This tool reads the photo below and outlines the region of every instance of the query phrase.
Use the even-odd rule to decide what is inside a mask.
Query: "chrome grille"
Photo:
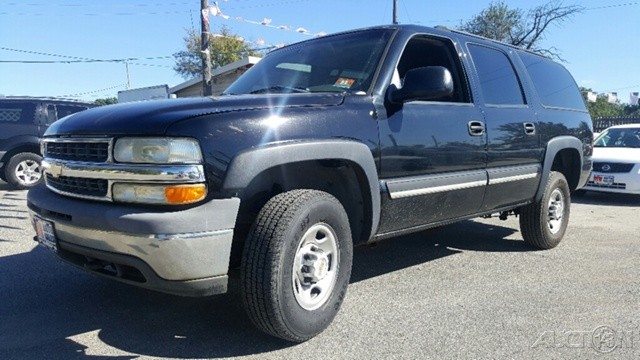
[[[47,174],[46,179],[47,185],[55,190],[65,193],[94,197],[105,197],[108,192],[108,181],[103,179],[80,178],[76,177],[67,177],[63,176],[57,177]]]
[[[76,141],[54,140],[46,140],[44,143],[44,154],[46,158],[71,161],[103,163],[108,161],[109,157],[110,142],[107,140],[93,141],[84,141],[80,140]]]
[[[619,163],[597,162],[593,162],[593,171],[608,173],[627,173],[631,171],[635,164]],[[604,170],[607,168],[605,165],[608,165],[608,170]],[[605,168],[603,170],[603,165]]]

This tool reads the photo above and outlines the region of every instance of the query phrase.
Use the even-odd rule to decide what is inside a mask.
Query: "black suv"
[[[17,188],[29,188],[39,183],[42,177],[40,164],[41,159],[39,139],[50,124],[63,117],[89,108],[96,105],[76,101],[47,98],[17,97],[0,97],[0,178]]]
[[[93,273],[138,286],[179,295],[200,296],[226,292],[229,268],[239,267],[243,302],[252,321],[265,332],[292,341],[305,341],[328,326],[344,300],[351,272],[353,246],[475,217],[494,214],[519,216],[523,239],[534,248],[548,249],[559,245],[569,222],[571,192],[585,185],[591,169],[592,123],[576,83],[564,67],[536,54],[490,40],[445,29],[401,25],[369,28],[314,39],[273,51],[231,85],[221,97],[153,101],[106,106],[75,114],[50,126],[44,138],[46,184],[29,190],[28,204],[39,242],[67,261]]]

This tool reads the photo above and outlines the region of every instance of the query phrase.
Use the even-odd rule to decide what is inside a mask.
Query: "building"
[[[240,60],[215,69],[213,70],[212,77],[212,93],[214,96],[219,95],[232,83],[241,75],[258,62],[262,58],[256,57],[247,57]],[[202,76],[200,76],[177,85],[169,89],[169,92],[179,98],[188,97],[198,97],[203,96]]]

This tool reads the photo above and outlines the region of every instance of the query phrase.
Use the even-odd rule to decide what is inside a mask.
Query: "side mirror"
[[[409,70],[405,75],[403,87],[397,90],[394,85],[389,88],[389,100],[393,103],[402,103],[414,100],[430,100],[435,99],[453,94],[453,82],[451,74],[445,67],[439,66],[428,66]]]

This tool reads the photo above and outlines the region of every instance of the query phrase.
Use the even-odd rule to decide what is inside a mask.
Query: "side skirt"
[[[499,212],[512,210],[531,203],[533,201],[529,201],[511,205],[504,207],[465,216],[422,225],[412,227],[408,228],[385,233],[380,233],[371,238],[368,243],[376,242],[382,240],[407,234],[421,231],[432,228],[450,224],[465,220],[484,216]]]

